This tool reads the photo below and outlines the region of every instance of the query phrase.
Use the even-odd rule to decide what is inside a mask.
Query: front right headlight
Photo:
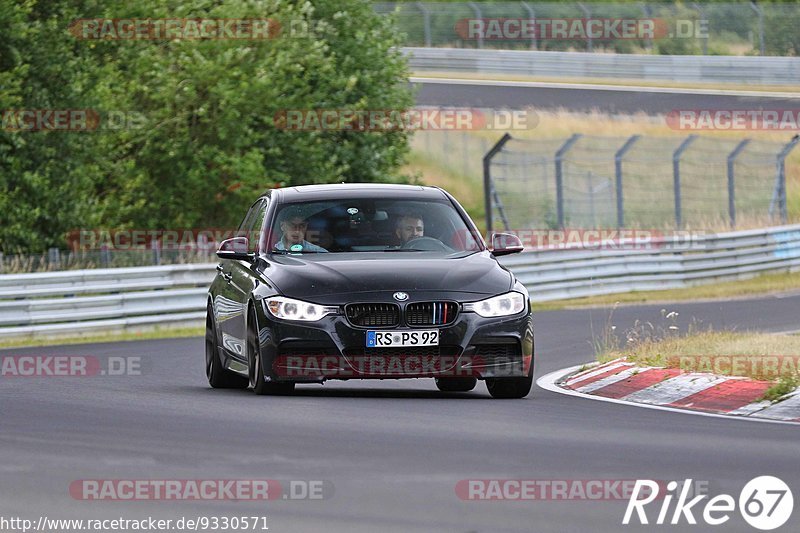
[[[514,315],[522,312],[526,307],[524,294],[514,291],[476,302],[464,304],[464,311],[472,311],[476,313],[480,316],[488,318]]]

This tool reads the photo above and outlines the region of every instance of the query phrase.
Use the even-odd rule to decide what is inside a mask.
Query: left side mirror
[[[492,253],[496,256],[506,255],[516,253],[523,251],[524,247],[520,239],[515,235],[508,233],[496,233],[492,235],[491,240]]]
[[[253,259],[254,254],[248,251],[249,245],[249,241],[247,237],[235,237],[222,241],[216,253],[220,259],[227,259],[248,261]]]

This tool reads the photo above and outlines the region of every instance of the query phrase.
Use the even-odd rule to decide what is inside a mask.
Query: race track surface
[[[598,88],[561,88],[487,85],[483,82],[473,84],[461,81],[457,84],[441,81],[414,84],[417,88],[416,100],[418,105],[458,107],[503,108],[520,109],[530,107],[546,110],[564,109],[570,111],[598,111],[612,114],[621,113],[628,114],[643,112],[651,115],[666,114],[673,110],[713,110],[794,109],[800,103],[800,99],[785,97],[745,96],[717,94],[685,94],[677,92],[654,92],[604,89]]]
[[[299,387],[294,397],[257,397],[248,391],[211,390],[203,373],[203,339],[182,339],[3,350],[0,355],[51,355],[140,356],[143,362],[142,375],[85,377],[0,378],[0,516],[67,518],[178,518],[182,516],[266,516],[270,531],[417,532],[497,532],[744,531],[755,531],[737,515],[723,527],[620,525],[627,501],[462,501],[454,490],[459,479],[623,480],[640,478],[707,481],[711,494],[729,493],[736,498],[746,481],[761,475],[779,475],[800,496],[797,427],[669,413],[567,397],[538,389],[526,400],[500,401],[490,399],[482,382],[472,393],[444,394],[436,391],[432,380],[341,382]],[[327,480],[336,488],[332,497],[321,501],[232,502],[228,501],[83,501],[71,498],[68,488],[75,479],[232,479]],[[623,331],[637,319],[661,324],[661,308],[678,311],[682,330],[693,320],[720,329],[760,329],[772,331],[796,330],[800,296],[719,303],[693,303],[617,308],[611,322]],[[608,320],[608,309],[543,312],[536,315],[536,376],[590,360],[592,335],[599,335]],[[780,530],[797,531],[796,517]]]

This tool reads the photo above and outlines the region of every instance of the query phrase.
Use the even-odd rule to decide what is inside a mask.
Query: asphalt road
[[[610,480],[645,478],[660,480],[703,480],[712,494],[727,493],[737,498],[744,484],[753,477],[770,474],[783,478],[800,498],[800,469],[797,465],[799,427],[669,413],[563,396],[535,388],[531,398],[513,401],[490,400],[482,382],[472,394],[437,393],[431,380],[340,382],[300,387],[294,397],[257,397],[248,391],[225,391],[208,389],[203,371],[203,340],[183,339],[4,350],[0,355],[80,355],[142,357],[142,375],[83,377],[0,378],[0,517],[48,518],[170,518],[206,516],[265,516],[270,531],[417,532],[488,532],[753,531],[737,513],[725,526],[621,526],[627,501],[461,501],[454,492],[457,481],[467,479]],[[666,326],[659,309],[677,310],[683,331],[692,322],[717,328],[797,330],[800,296],[746,301],[618,308],[612,316],[604,309],[544,312],[536,316],[536,376],[589,360],[592,340],[609,322],[622,331],[638,320]],[[335,488],[331,497],[320,501],[221,502],[163,501],[82,501],[70,497],[70,482],[83,479],[251,479],[326,480]],[[798,511],[781,531],[798,531]]]
[[[684,94],[676,92],[654,92],[589,88],[561,88],[489,85],[480,82],[472,84],[463,82],[457,83],[437,82],[414,83],[418,88],[416,99],[418,105],[458,107],[504,108],[519,109],[531,107],[545,110],[564,109],[572,111],[598,111],[611,114],[622,113],[628,114],[642,112],[652,115],[665,114],[677,109],[711,110],[796,109],[800,102],[797,98],[700,94]]]

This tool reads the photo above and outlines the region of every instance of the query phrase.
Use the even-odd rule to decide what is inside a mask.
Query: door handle
[[[226,282],[230,283],[232,280],[232,274],[228,273],[223,273],[222,276],[226,281]]]
[[[216,270],[219,272],[223,272],[223,266],[220,262],[220,264],[216,265]]]

